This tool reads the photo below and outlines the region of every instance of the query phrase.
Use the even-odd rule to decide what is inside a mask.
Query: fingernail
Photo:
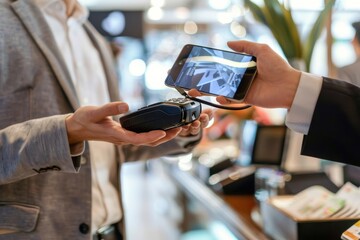
[[[121,112],[127,112],[128,111],[128,107],[127,104],[122,104],[118,105],[118,110]]]

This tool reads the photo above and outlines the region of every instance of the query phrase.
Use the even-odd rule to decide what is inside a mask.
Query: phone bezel
[[[187,59],[194,46],[195,47],[199,47],[214,50],[236,54],[246,56],[251,56],[256,63],[256,57],[248,54],[237,52],[224,50],[205,46],[190,44],[186,44],[182,49],[178,56],[169,72],[167,77],[165,80],[165,85],[169,87],[179,87],[185,90],[190,90],[180,86],[175,86],[175,82],[184,66],[183,61]],[[255,77],[257,70],[252,68],[247,68],[233,98],[226,97],[238,101],[243,101],[250,86],[252,82]],[[207,92],[198,89],[199,91],[208,95],[219,96],[219,94]]]

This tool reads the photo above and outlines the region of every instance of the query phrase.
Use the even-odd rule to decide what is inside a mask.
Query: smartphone
[[[179,87],[185,90],[196,89],[199,91],[208,95],[217,96],[224,96],[230,99],[239,101],[243,100],[256,74],[257,69],[256,64],[256,57],[246,54],[236,52],[228,51],[197,45],[186,44],[183,48],[178,56],[165,81],[165,85],[171,87]]]

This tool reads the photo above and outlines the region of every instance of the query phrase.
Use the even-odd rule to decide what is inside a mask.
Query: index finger
[[[188,92],[189,95],[193,97],[207,96],[211,96],[211,95],[204,93],[201,92],[196,89],[190,89]]]
[[[227,44],[230,48],[234,50],[239,52],[243,52],[252,55],[257,56],[260,51],[260,49],[262,46],[262,44],[252,42],[243,40],[239,40],[241,41],[229,41]]]
[[[190,89],[188,92],[189,95],[193,97],[195,97],[202,96],[202,95],[198,90],[194,89]]]
[[[112,116],[127,112],[129,109],[129,107],[127,103],[123,102],[111,102],[99,107],[94,107],[94,109],[86,114],[88,114],[87,118],[88,117],[93,122],[97,122],[109,116]]]

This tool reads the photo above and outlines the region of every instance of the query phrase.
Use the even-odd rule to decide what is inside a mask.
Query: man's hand
[[[213,111],[210,109],[204,109],[201,114],[199,118],[190,124],[186,125],[182,127],[182,130],[179,135],[185,137],[191,135],[195,135],[199,134],[200,130],[208,125],[210,120],[213,118]]]
[[[300,80],[301,72],[293,68],[280,56],[271,49],[268,45],[245,41],[235,41],[231,42],[228,42],[228,46],[235,51],[242,52],[256,56],[257,60],[257,74],[246,95],[244,102],[252,105],[269,108],[285,108],[289,109],[291,106]],[[236,103],[222,96],[218,96],[217,101],[222,104],[231,104]],[[201,96],[202,94],[196,90],[193,89],[189,91],[189,95],[194,96]]]
[[[281,57],[267,45],[246,41],[235,41],[231,42],[228,42],[228,46],[235,51],[244,52],[257,57],[257,74],[245,98],[245,102],[257,106],[271,108],[285,108],[289,109],[291,106],[297,89],[301,74],[301,72],[293,68]]]
[[[174,138],[179,134],[182,129],[178,128],[167,131],[158,130],[142,133],[136,133],[122,128],[119,122],[113,120],[112,117],[113,116],[128,112],[128,104],[121,102],[113,102],[99,107],[93,106],[87,106],[79,108],[75,113],[66,118],[66,122],[69,144],[73,146],[87,140],[104,141],[119,145],[131,144],[138,145],[156,146]]]

